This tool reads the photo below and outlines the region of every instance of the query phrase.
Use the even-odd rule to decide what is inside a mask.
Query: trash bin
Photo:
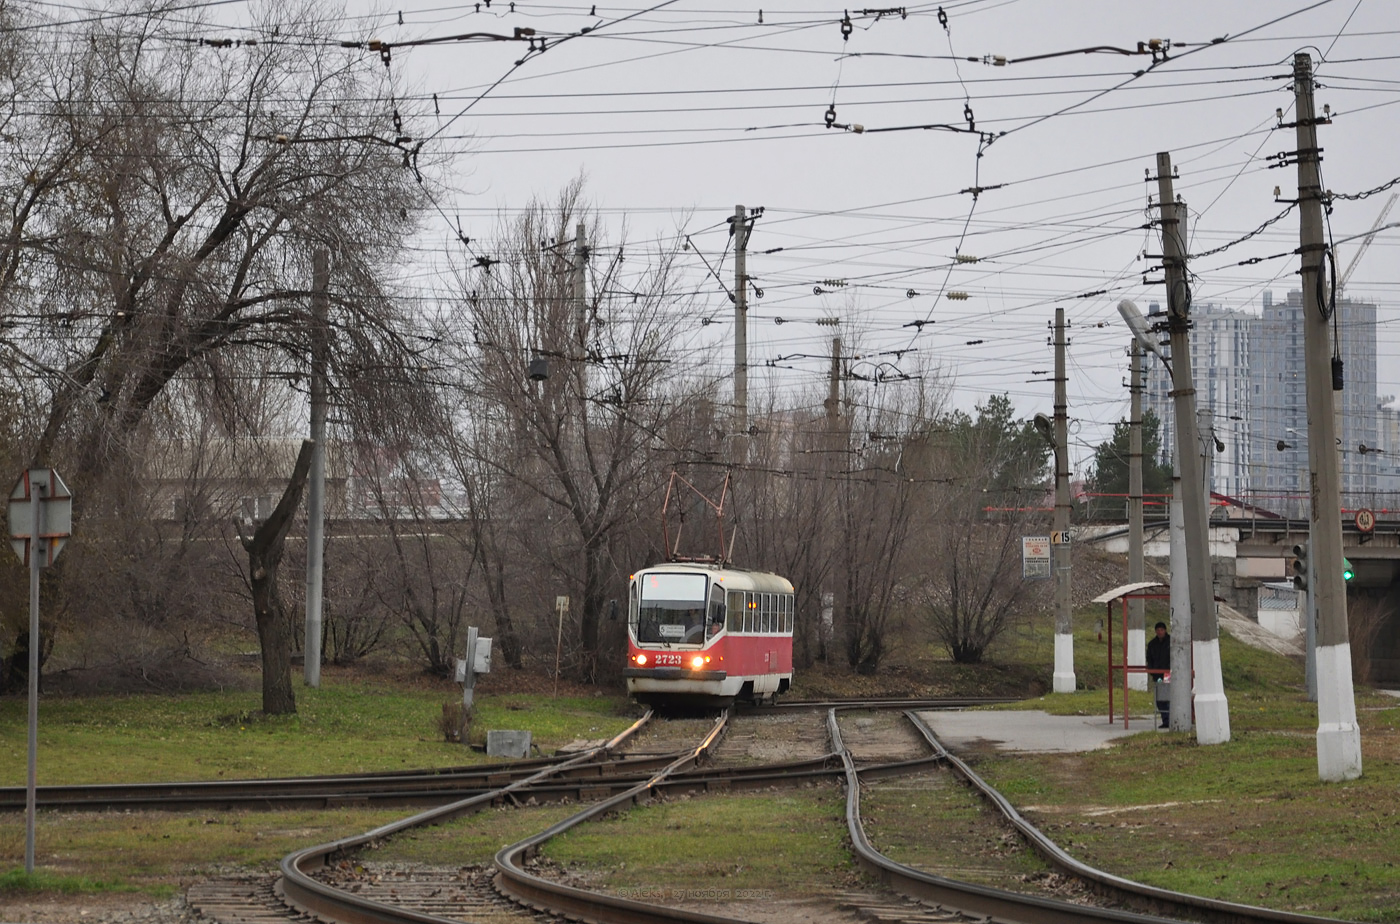
[[[1167,723],[1170,706],[1170,687],[1171,683],[1170,679],[1161,679],[1156,682],[1155,697],[1158,712],[1162,717],[1163,724]]]

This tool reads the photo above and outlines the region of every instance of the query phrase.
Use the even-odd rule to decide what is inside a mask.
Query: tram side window
[[[756,631],[756,625],[755,621],[756,611],[755,595],[750,592],[745,592],[745,601],[744,632],[752,632]]]
[[[774,595],[766,592],[763,596],[763,632],[771,632],[773,629],[773,605]]]
[[[716,634],[725,626],[725,596],[723,590],[717,586],[711,589],[709,622],[706,631],[706,638]]]
[[[792,595],[788,595],[785,599],[787,616],[786,621],[786,631],[790,634],[794,631],[795,599]]]
[[[732,591],[728,593],[728,605],[727,626],[729,631],[734,632],[742,631],[743,627],[744,601],[744,596],[742,592]]]

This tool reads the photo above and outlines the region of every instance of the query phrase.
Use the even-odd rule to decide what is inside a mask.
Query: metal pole
[[[1317,144],[1311,59],[1306,52],[1295,55],[1294,77],[1295,83],[1303,316],[1310,475],[1310,560],[1314,562],[1314,583],[1308,584],[1315,601],[1318,622],[1316,664],[1318,699],[1317,761],[1320,779],[1328,782],[1360,778],[1362,771],[1360,733],[1356,718],[1349,637],[1340,507],[1340,477],[1336,438],[1337,433],[1333,396],[1332,345],[1329,326],[1334,307],[1323,304],[1322,262],[1325,249],[1322,220],[1322,192],[1318,168],[1321,154]]]
[[[29,603],[28,734],[26,800],[25,873],[30,876],[34,873],[36,833],[37,739],[40,653],[40,562],[44,554],[42,514],[43,510],[42,498],[47,486],[30,478],[30,493],[32,508],[31,536],[29,546],[30,596]]]
[[[307,568],[306,615],[304,636],[304,681],[308,687],[319,687],[321,670],[324,564],[325,431],[327,414],[328,316],[329,258],[325,251],[317,251],[313,258],[313,291],[311,302],[310,436],[313,443],[308,485]]]
[[[1157,154],[1158,178],[1173,369],[1173,395],[1177,429],[1176,466],[1182,482],[1183,516],[1186,532],[1186,555],[1191,609],[1197,738],[1198,744],[1216,744],[1230,741],[1228,705],[1224,693],[1209,546],[1207,511],[1203,487],[1200,446],[1189,339],[1189,288],[1185,275],[1185,222],[1173,194],[1171,156],[1164,152]]]
[[[1066,348],[1064,308],[1057,308],[1055,319],[1054,455],[1056,472],[1054,528],[1059,534],[1059,543],[1052,543],[1052,557],[1055,575],[1055,604],[1056,608],[1053,689],[1057,693],[1073,693],[1077,686],[1074,666],[1073,633],[1070,592],[1071,568],[1069,477],[1067,451],[1067,397],[1065,352]]]
[[[467,722],[467,715],[473,706],[474,696],[475,670],[474,671],[475,655],[479,633],[478,627],[468,627],[467,634],[463,696],[463,714],[464,722]],[[463,743],[467,743],[464,736]]]
[[[746,207],[737,204],[733,220],[733,232],[735,239],[734,283],[735,327],[734,396],[734,430],[739,447],[745,445],[744,438],[748,431],[747,328],[747,277],[746,256],[748,236]]]
[[[1134,337],[1131,346],[1130,380],[1129,487],[1128,509],[1129,527],[1129,583],[1139,583],[1144,580],[1144,559],[1142,423],[1142,348]],[[1127,663],[1140,665],[1145,663],[1144,601],[1140,598],[1133,598],[1128,601]],[[1131,673],[1127,675],[1129,688],[1136,690],[1148,690],[1148,676],[1143,673]]]
[[[558,614],[558,624],[556,648],[556,667],[554,679],[554,698],[557,698],[561,667],[562,647],[562,632],[566,607],[561,598],[556,598],[556,607]]]
[[[1306,583],[1303,599],[1303,613],[1305,640],[1305,679],[1308,701],[1318,702],[1317,668],[1317,628],[1316,565],[1313,555],[1310,550],[1306,558],[1305,579]],[[1310,538],[1307,542],[1307,547],[1311,550],[1312,544]]]

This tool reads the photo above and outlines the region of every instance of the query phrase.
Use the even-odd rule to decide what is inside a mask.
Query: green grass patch
[[[161,812],[117,813],[40,813],[36,829],[36,871],[30,891],[74,891],[69,883],[95,883],[93,891],[137,891],[157,897],[169,896],[177,884],[193,877],[223,872],[270,869],[292,850],[360,833],[405,816],[404,809],[340,809],[278,812],[221,812],[216,815]],[[23,863],[25,828],[23,815],[0,815],[0,865]]]
[[[570,801],[517,807],[493,807],[437,825],[419,827],[398,835],[363,852],[364,859],[378,862],[409,863],[437,866],[489,864],[500,849],[541,831],[582,810],[581,804]]]
[[[443,703],[461,695],[457,687],[443,683],[443,690],[406,690],[388,683],[339,681],[297,690],[298,713],[274,718],[259,715],[259,694],[241,691],[186,694],[85,697],[45,697],[40,706],[39,784],[164,781],[294,776],[459,765],[483,762],[488,758],[463,746],[444,743],[437,727]],[[577,738],[605,738],[623,730],[634,720],[626,703],[619,697],[560,697],[512,694],[478,699],[476,706],[477,728],[530,729],[535,744],[546,753]],[[22,697],[0,700],[0,785],[23,785],[25,777],[26,705]]]
[[[1143,734],[1119,739],[1108,749],[1083,753],[1029,755],[981,754],[975,767],[1065,850],[1090,865],[1153,885],[1228,900],[1362,921],[1400,921],[1400,805],[1400,707],[1394,699],[1363,691],[1357,696],[1365,775],[1347,783],[1321,783],[1316,763],[1316,708],[1302,693],[1272,679],[1276,668],[1266,667],[1264,675],[1244,689],[1226,687],[1233,729],[1229,743],[1198,747],[1193,735]],[[1222,656],[1228,664],[1235,646],[1222,644]],[[1045,700],[1088,699],[1083,692]]]
[[[805,899],[834,895],[859,881],[845,844],[844,797],[839,787],[824,785],[808,789],[727,797],[711,796],[656,802],[574,828],[544,845],[543,853],[595,887],[614,891],[643,893],[665,903],[667,895],[709,889],[771,893],[776,897]]]
[[[970,788],[950,773],[941,772],[883,781],[872,785],[861,794],[861,811],[866,831],[875,847],[894,860],[947,877],[1007,889],[1036,890],[1029,882],[1050,872],[1049,867],[1025,845],[1019,835]]]
[[[0,894],[55,893],[64,895],[109,892],[133,892],[144,891],[139,887],[110,879],[97,879],[85,876],[73,876],[57,874],[37,868],[34,873],[27,873],[21,868],[0,872]],[[163,897],[173,893],[173,888],[167,886],[158,888],[155,893]]]

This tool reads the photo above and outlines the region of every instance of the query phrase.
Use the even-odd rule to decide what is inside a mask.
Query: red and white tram
[[[624,671],[629,693],[643,702],[720,703],[738,699],[758,701],[786,692],[792,683],[793,584],[778,575],[699,563],[667,563],[645,569],[632,576],[629,590],[628,664]]]

